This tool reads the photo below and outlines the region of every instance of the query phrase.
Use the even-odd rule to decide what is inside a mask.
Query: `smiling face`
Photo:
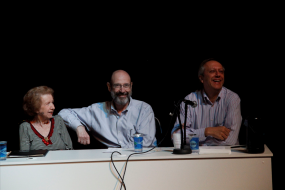
[[[115,104],[123,106],[127,104],[130,100],[130,98],[132,94],[132,84],[131,79],[128,73],[122,70],[117,70],[119,71],[114,72],[111,79],[111,83],[107,83],[108,89],[111,93],[111,95],[113,99]]]
[[[205,91],[209,93],[219,93],[224,83],[224,69],[222,65],[218,62],[213,60],[208,62],[204,65],[204,71],[203,75],[200,75],[199,78],[200,80],[203,84]]]
[[[52,118],[54,110],[55,109],[53,96],[50,94],[44,94],[46,95],[41,95],[41,106],[39,110],[40,111],[37,111],[38,116],[42,118],[43,119],[48,119]]]

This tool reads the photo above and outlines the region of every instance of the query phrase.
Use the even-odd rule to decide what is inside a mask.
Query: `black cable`
[[[131,156],[137,154],[143,154],[148,152],[154,149],[155,148],[157,147],[153,147],[153,148],[145,152],[137,153],[133,153],[129,155],[126,161],[125,170],[124,169],[123,180],[126,172],[126,170],[128,161]],[[121,187],[120,190],[122,187],[121,185]]]
[[[122,187],[122,183],[124,186],[125,190],[126,190],[126,187],[124,181],[125,172],[126,172],[127,163],[130,157],[131,156],[135,154],[143,154],[148,152],[154,149],[155,148],[157,147],[153,147],[153,148],[149,150],[144,152],[134,153],[130,154],[127,159],[126,162],[126,164],[124,172],[123,178],[121,177],[113,162],[112,155],[113,157],[113,153],[118,152],[116,151],[112,152],[111,157],[111,161],[115,169],[122,181],[121,187],[120,190]],[[122,154],[120,152],[117,153]]]
[[[123,184],[125,189],[126,190],[126,187],[124,182],[121,176],[115,166],[112,158],[113,153],[117,152],[117,153],[121,154],[121,153],[117,151],[113,151],[115,152],[112,152],[111,157],[111,161],[114,167],[120,178],[122,182],[121,184]]]
[[[176,112],[176,109],[180,107],[177,106],[181,106],[177,104],[180,104],[178,103],[182,101],[179,100],[176,104],[174,101],[174,106],[175,106],[174,110],[172,114],[173,114],[170,119],[169,126],[167,129],[167,130],[164,137],[163,137],[157,145],[157,146],[161,144],[166,137],[170,129],[170,125],[171,127],[173,117]]]
[[[231,148],[245,148],[247,146],[245,145],[234,145],[236,146],[231,146]]]
[[[120,190],[122,189],[122,183],[124,186],[125,190],[126,190],[126,187],[124,182],[124,178],[126,171],[128,161],[131,156],[137,154],[143,154],[148,152],[154,149],[155,148],[157,147],[154,147],[149,150],[144,152],[134,153],[130,154],[128,157],[126,161],[125,170],[124,169],[123,179],[120,175],[113,162],[113,161],[112,157],[113,153],[118,152],[116,151],[112,152],[111,156],[111,160],[113,165],[115,169],[122,181]],[[180,107],[180,105],[178,105],[179,103],[180,102],[179,100],[176,104],[174,101],[174,107],[175,105],[174,111],[172,116],[171,114],[171,117],[169,127],[168,127],[164,137],[163,137],[157,145],[157,146],[161,144],[165,138],[169,131],[173,117],[177,108],[178,108],[178,106]]]

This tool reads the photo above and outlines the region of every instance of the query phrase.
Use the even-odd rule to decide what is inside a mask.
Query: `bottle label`
[[[190,141],[190,146],[192,150],[198,150],[199,148],[199,137],[193,137]]]

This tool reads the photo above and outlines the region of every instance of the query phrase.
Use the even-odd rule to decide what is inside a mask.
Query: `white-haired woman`
[[[20,139],[20,150],[38,150],[42,149],[55,150],[68,150],[73,149],[72,142],[63,120],[59,115],[53,116],[53,113],[55,108],[54,104],[53,89],[46,86],[39,86],[31,89],[26,93],[23,99],[23,110],[33,118],[24,122],[20,125],[19,133]]]

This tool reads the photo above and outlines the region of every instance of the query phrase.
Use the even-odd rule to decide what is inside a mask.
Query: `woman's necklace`
[[[41,135],[38,131],[32,124],[32,123],[38,127],[42,127],[43,129],[43,125],[40,123],[37,122],[39,121],[35,122],[29,122],[31,126],[31,128],[38,137],[41,138],[43,143],[47,146],[50,144],[54,144],[50,141],[52,140],[50,139],[53,133],[54,127],[54,120],[52,117],[51,120],[46,124],[50,124],[50,128],[49,133],[45,138],[42,134]]]
[[[49,139],[47,135],[45,138],[44,136],[45,141],[49,141]],[[38,122],[42,128],[43,128],[43,127],[40,120],[38,120]],[[49,124],[49,120],[48,123],[46,124]]]

